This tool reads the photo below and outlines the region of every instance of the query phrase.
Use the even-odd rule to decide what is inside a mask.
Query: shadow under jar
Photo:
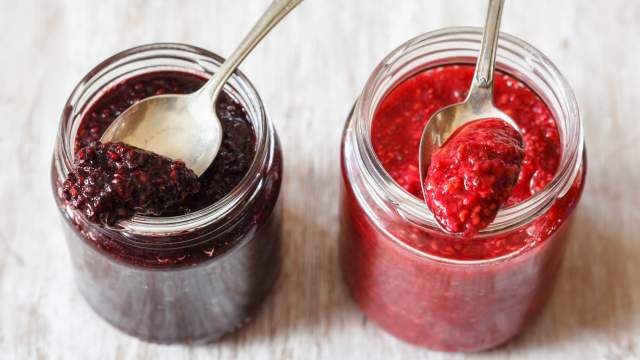
[[[85,299],[98,314],[120,330],[145,340],[165,343],[210,341],[238,328],[248,322],[275,284],[281,265],[281,208],[278,204],[282,173],[282,155],[277,134],[254,87],[242,73],[236,72],[229,80],[217,105],[217,111],[223,125],[223,144],[217,158],[201,179],[208,185],[169,216],[158,217],[136,216],[110,227],[88,221],[86,215],[67,204],[60,195],[59,187],[72,169],[75,148],[81,147],[93,137],[97,140],[106,126],[103,120],[112,121],[122,109],[145,97],[161,93],[190,93],[205,82],[224,60],[218,56],[199,48],[177,44],[152,44],[130,49],[108,59],[89,72],[76,87],[65,106],[54,151],[52,167],[52,186],[61,213],[78,287]],[[245,154],[238,151],[236,141],[244,141]],[[244,161],[244,166],[237,166],[236,161]]]
[[[556,169],[538,189],[534,186],[539,179],[531,175],[531,193],[501,209],[494,223],[470,239],[442,232],[421,196],[417,160],[419,138],[429,113],[438,109],[426,109],[424,104],[410,106],[407,97],[430,99],[451,95],[444,103],[463,99],[471,77],[482,34],[480,28],[448,28],[420,36],[407,42],[387,56],[374,71],[355,105],[344,130],[341,153],[342,171],[340,259],[344,277],[352,297],[366,315],[390,333],[413,344],[446,351],[477,351],[497,346],[519,333],[540,311],[551,295],[568,241],[571,218],[583,192],[586,167],[581,121],[574,96],[566,81],[551,62],[535,48],[512,36],[501,34],[497,60],[498,72],[494,97],[497,106],[507,110],[510,101],[542,105],[520,113],[508,114],[521,124],[537,121],[547,112],[543,120],[555,122],[557,145],[558,151]],[[377,121],[386,116],[384,111],[393,111],[405,121],[385,129],[385,136],[415,130],[415,138],[385,144],[392,152],[389,158],[380,158],[380,143],[375,140]],[[528,95],[525,102],[506,93],[508,86]],[[407,172],[399,174],[389,170],[394,161],[403,162]],[[545,153],[527,147],[531,156],[544,160]],[[525,144],[536,144],[533,133],[525,133]],[[528,166],[526,155],[523,170]]]

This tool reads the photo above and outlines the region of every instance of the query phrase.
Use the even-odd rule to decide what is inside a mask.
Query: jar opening
[[[374,150],[371,138],[371,124],[380,103],[398,85],[418,73],[437,66],[453,64],[474,64],[482,37],[482,28],[456,27],[443,29],[421,35],[405,43],[390,53],[373,72],[356,104],[354,117],[355,145],[360,155],[359,159],[368,176],[365,180],[379,199],[392,203],[399,214],[413,224],[436,231],[441,231],[432,214],[421,199],[415,197],[394,181],[383,167]],[[565,195],[578,175],[581,165],[584,142],[578,107],[573,93],[566,80],[547,57],[527,43],[513,36],[501,33],[496,67],[501,71],[513,76],[526,84],[546,103],[555,118],[560,137],[562,154],[556,174],[546,187],[521,203],[501,209],[493,223],[479,233],[476,237],[488,237],[507,232],[526,224],[549,209],[556,199]]]
[[[80,123],[95,102],[113,86],[138,75],[160,71],[174,71],[187,72],[208,78],[219,68],[224,61],[222,57],[203,49],[183,44],[167,43],[157,43],[132,48],[121,52],[103,61],[89,72],[77,85],[67,101],[61,119],[55,156],[60,178],[66,178],[73,165],[74,142]],[[256,152],[252,163],[243,179],[231,192],[218,201],[205,208],[184,215],[167,217],[152,217],[137,215],[128,220],[118,222],[116,230],[131,234],[158,237],[193,231],[218,221],[221,227],[235,218],[241,205],[254,198],[259,189],[262,168],[269,159],[273,145],[273,130],[261,100],[255,88],[242,72],[236,71],[230,78],[225,86],[225,91],[245,108],[256,137]]]

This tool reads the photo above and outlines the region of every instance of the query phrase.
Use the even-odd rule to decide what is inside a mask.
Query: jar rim
[[[354,127],[356,134],[354,143],[361,162],[369,176],[365,180],[370,189],[376,192],[379,198],[393,205],[401,216],[415,225],[433,230],[441,231],[432,213],[421,200],[411,194],[393,180],[375,154],[371,138],[371,123],[381,100],[402,81],[426,69],[440,65],[454,63],[443,61],[437,64],[414,64],[420,62],[407,58],[415,51],[429,47],[433,47],[433,53],[441,53],[448,49],[446,44],[460,45],[455,41],[474,44],[476,55],[482,35],[482,27],[449,27],[425,33],[407,41],[388,54],[373,71],[354,107]],[[497,68],[503,70],[505,65],[500,61],[507,55],[519,55],[531,71],[540,73],[559,94],[558,101],[563,113],[553,112],[557,124],[560,117],[572,123],[572,127],[561,139],[563,151],[558,169],[554,177],[544,189],[534,194],[523,202],[499,210],[495,220],[490,226],[480,232],[476,237],[488,237],[508,232],[530,221],[548,210],[557,198],[561,198],[568,192],[580,171],[584,146],[583,129],[576,99],[567,81],[554,64],[541,52],[526,42],[512,35],[500,32],[499,49],[497,56]],[[442,258],[411,248],[419,254],[447,262],[459,262],[454,260]],[[500,257],[486,260],[491,262],[518,254],[523,249],[519,249]],[[409,65],[416,66],[403,76],[398,76],[399,72]],[[399,77],[390,85],[384,82],[391,75]],[[530,86],[528,78],[516,77]],[[456,63],[460,64],[460,59],[451,57]],[[384,93],[379,90],[385,86]],[[460,261],[466,264],[471,261]],[[446,234],[452,236],[459,236],[454,234]]]
[[[216,222],[222,227],[234,218],[233,211],[257,195],[261,178],[261,171],[273,150],[273,128],[262,100],[254,86],[244,74],[238,69],[231,75],[224,88],[246,108],[249,104],[254,108],[252,121],[256,137],[256,153],[247,173],[231,192],[216,202],[202,209],[178,216],[154,217],[135,215],[130,219],[120,221],[114,226],[106,227],[110,230],[121,231],[128,234],[154,237],[156,242],[162,237],[193,231]],[[167,65],[164,69],[160,67],[144,71],[140,73],[168,70],[190,71],[203,76],[211,76],[212,72],[207,67],[219,68],[224,61],[222,57],[212,52],[199,47],[178,43],[151,43],[130,48],[117,53],[101,62],[89,71],[74,88],[66,103],[61,117],[56,146],[56,162],[60,178],[66,178],[72,166],[75,133],[73,124],[77,127],[92,103],[87,104],[77,109],[84,93],[96,82],[128,61],[162,59],[164,55],[169,59],[183,60],[191,62],[199,67],[198,71],[184,67]],[[106,89],[123,79],[111,79],[104,84],[101,90],[91,96],[95,102]],[[236,96],[232,90],[245,92],[248,100]]]

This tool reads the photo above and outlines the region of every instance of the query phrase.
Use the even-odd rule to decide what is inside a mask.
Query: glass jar
[[[501,34],[497,63],[498,69],[522,81],[543,99],[555,117],[561,141],[562,154],[557,174],[545,188],[521,203],[500,210],[495,221],[466,244],[477,246],[500,242],[519,245],[493,258],[478,260],[456,260],[435,254],[434,248],[450,246],[460,239],[441,230],[423,200],[412,195],[395,182],[377,159],[371,140],[371,124],[379,103],[399,84],[425,69],[448,64],[474,64],[482,35],[480,28],[448,28],[419,36],[407,42],[389,54],[373,72],[346,123],[341,150],[342,171],[340,259],[344,277],[352,297],[364,313],[391,334],[414,344],[445,351],[473,351],[491,348],[512,338],[538,314],[550,296],[566,249],[571,218],[583,190],[586,166],[581,122],[575,98],[567,82],[552,63],[534,47],[512,36]]]
[[[152,218],[137,215],[112,227],[104,227],[88,221],[84,214],[66,205],[57,190],[72,168],[74,141],[79,124],[92,104],[109,88],[138,75],[165,70],[187,72],[207,78],[224,62],[222,58],[203,49],[179,44],[151,44],[124,51],[108,59],[89,72],[74,89],[63,111],[54,151],[52,167],[52,185],[60,212],[79,290],[94,310],[111,324],[125,332],[146,340],[163,343],[209,341],[240,327],[248,321],[273,287],[281,266],[281,207],[277,206],[282,174],[282,156],[277,134],[254,87],[242,73],[236,71],[225,87],[225,91],[245,108],[256,135],[256,153],[248,172],[236,187],[219,201],[203,209],[180,216]]]

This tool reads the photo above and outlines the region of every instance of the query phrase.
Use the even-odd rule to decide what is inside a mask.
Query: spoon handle
[[[293,9],[303,1],[301,0],[274,0],[230,57],[225,61],[214,75],[199,91],[199,95],[215,101],[222,90],[226,82],[240,64],[262,39]]]
[[[470,93],[472,93],[476,90],[480,89],[485,90],[492,90],[498,39],[504,0],[489,0],[489,5],[483,35],[480,53],[477,62],[473,81]]]

